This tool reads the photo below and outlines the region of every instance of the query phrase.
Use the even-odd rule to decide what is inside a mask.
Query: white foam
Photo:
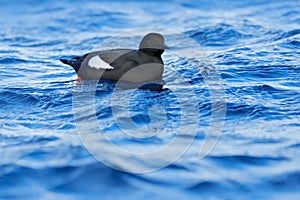
[[[88,65],[93,68],[100,69],[113,69],[115,68],[111,66],[100,58],[99,56],[95,56],[93,57],[89,60]]]

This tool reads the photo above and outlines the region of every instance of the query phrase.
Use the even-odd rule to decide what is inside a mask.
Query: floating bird
[[[72,66],[78,75],[79,80],[105,80],[124,81],[136,83],[142,83],[154,81],[162,81],[162,77],[164,69],[164,64],[161,56],[168,47],[164,42],[164,37],[158,33],[149,33],[144,36],[139,45],[139,50],[127,49],[117,49],[98,51],[91,52],[79,57],[75,57],[69,60],[65,59],[59,59],[63,63]]]

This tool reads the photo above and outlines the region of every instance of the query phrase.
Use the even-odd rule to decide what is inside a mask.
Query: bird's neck
[[[163,54],[164,50],[162,49],[157,49],[146,48],[142,49],[139,49],[139,53],[140,51],[141,53],[146,54],[150,56],[161,56]]]

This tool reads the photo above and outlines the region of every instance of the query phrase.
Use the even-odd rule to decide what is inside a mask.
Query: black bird
[[[167,47],[164,42],[164,38],[161,34],[155,33],[149,33],[141,40],[138,50],[128,49],[117,49],[98,51],[88,53],[80,57],[75,57],[69,60],[64,59],[60,59],[60,61],[73,67],[80,79],[85,80],[97,80],[101,79],[118,81],[119,80],[137,83],[142,83],[152,81],[162,81],[162,76],[164,69],[164,64],[161,56]]]

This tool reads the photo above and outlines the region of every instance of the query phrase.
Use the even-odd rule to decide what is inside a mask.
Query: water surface
[[[14,1],[2,0],[0,6],[1,13],[0,24],[0,77],[1,81],[0,94],[0,179],[1,199],[15,198],[30,199],[87,199],[120,199],[124,198],[141,199],[269,199],[299,199],[300,169],[300,119],[300,53],[300,4],[297,0],[277,1],[258,0],[252,1],[144,1],[72,1],[66,0],[57,2],[28,0],[24,1]],[[166,64],[164,78],[171,86],[168,91],[160,92],[132,89],[120,91],[114,108],[118,108],[118,119],[124,120],[128,119],[127,110],[123,108],[125,102],[130,102],[130,117],[141,128],[154,121],[154,128],[161,127],[162,133],[148,140],[130,140],[120,135],[112,113],[111,98],[112,84],[104,82],[98,85],[96,95],[96,115],[101,128],[110,138],[112,142],[134,151],[152,151],[169,142],[174,136],[173,130],[180,125],[181,107],[171,89],[177,88],[180,93],[184,95],[186,90],[172,69],[181,73],[194,89],[198,104],[190,107],[192,113],[198,105],[200,121],[193,145],[178,161],[158,171],[144,174],[132,174],[115,170],[100,163],[85,149],[78,136],[72,109],[72,97],[77,78],[74,70],[58,62],[60,57],[81,55],[98,47],[105,40],[130,29],[147,27],[176,30],[193,39],[201,45],[221,75],[225,87],[227,109],[224,127],[220,139],[211,153],[203,159],[198,158],[199,147],[205,136],[211,118],[211,105],[209,93],[201,75],[195,75],[195,68],[186,60],[166,52],[163,58]],[[152,105],[166,107],[166,112],[155,113],[159,107],[151,110]],[[185,122],[183,128],[189,134],[189,123]],[[135,161],[128,160],[128,167],[134,167]],[[127,126],[131,131],[138,127]]]

